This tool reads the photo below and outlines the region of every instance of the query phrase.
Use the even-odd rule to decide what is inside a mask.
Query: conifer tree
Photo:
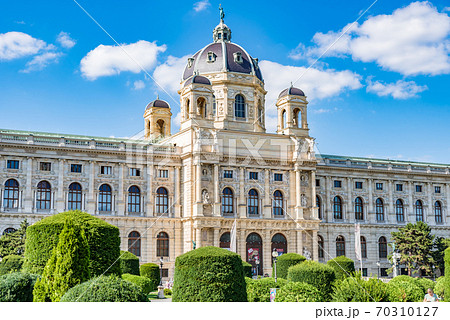
[[[0,257],[4,257],[10,255],[18,255],[23,256],[25,245],[26,230],[29,225],[26,219],[22,221],[19,229],[11,233],[5,234],[0,237]]]

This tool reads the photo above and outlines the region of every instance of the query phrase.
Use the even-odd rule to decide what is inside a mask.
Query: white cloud
[[[447,14],[438,12],[436,8],[429,2],[414,2],[407,6],[396,10],[390,15],[380,15],[371,17],[361,24],[356,24],[324,55],[340,57],[350,55],[355,61],[370,62],[375,62],[384,69],[398,72],[404,75],[415,75],[419,74],[434,75],[450,73],[450,18]],[[301,44],[290,54],[291,58],[298,59],[307,57],[313,59],[323,53],[339,36],[345,28],[338,32],[331,31],[324,33],[316,33],[313,39],[315,46],[311,47],[305,47]]]
[[[8,32],[0,35],[0,60],[11,60],[33,55],[37,54],[39,52],[47,47],[47,43],[42,40],[37,39],[27,34],[20,32]]]
[[[194,4],[193,8],[195,12],[199,12],[207,9],[210,5],[209,0],[204,0],[194,3]]]
[[[23,71],[22,69],[21,72],[28,73],[32,71],[39,71],[43,69],[49,65],[49,64],[57,62],[62,53],[56,52],[45,52],[41,54],[34,56],[32,60],[28,62],[27,61],[26,67]]]
[[[348,70],[340,71],[330,69],[326,70],[322,70],[311,68],[304,75],[295,86],[301,88],[307,96],[309,101],[336,96],[347,90],[355,90],[362,87],[361,81],[361,76]],[[294,82],[306,71],[305,67],[286,66],[272,61],[262,60],[260,64],[265,81],[265,88],[268,92],[266,96],[266,107],[267,113],[274,115],[276,113],[275,104],[277,98],[280,92],[288,87],[291,81]]]
[[[399,80],[394,83],[383,83],[379,81],[372,82],[369,79],[367,89],[366,87],[367,92],[371,92],[376,94],[379,96],[391,96],[395,99],[406,99],[410,98],[417,97],[417,93],[423,92],[428,89],[427,86],[421,86],[417,85],[414,81],[409,81]]]
[[[180,58],[169,56],[165,62],[154,69],[153,77],[158,84],[171,93],[175,94],[180,88],[180,84],[182,77],[183,72],[185,67],[187,63],[187,59],[192,55],[187,55]]]
[[[57,37],[57,39],[56,41],[63,47],[69,49],[76,45],[76,41],[70,37],[69,33],[68,33],[61,31]]]
[[[126,45],[122,45],[122,48],[118,46],[100,45],[91,51],[81,60],[80,67],[83,76],[90,80],[96,80],[98,77],[116,75],[127,71],[135,73],[138,73],[142,71],[141,67],[148,71],[156,65],[158,54],[167,50],[165,45],[159,46],[154,42],[150,42],[143,40],[138,41],[138,42]]]
[[[140,80],[136,80],[138,81],[134,81],[133,85],[133,89],[136,90],[140,90],[145,88],[145,84],[144,81]]]

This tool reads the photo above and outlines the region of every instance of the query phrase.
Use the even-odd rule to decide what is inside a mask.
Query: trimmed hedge
[[[4,257],[0,263],[0,275],[8,274],[9,273],[14,272],[18,272],[22,269],[23,261],[24,263],[24,258],[18,255],[9,255]]]
[[[389,302],[389,288],[385,283],[378,279],[372,278],[365,280],[362,278],[360,273],[359,273],[352,277],[346,277],[345,279],[336,281],[334,285],[334,291],[332,295],[332,301],[337,302]]]
[[[33,302],[33,289],[36,282],[39,276],[34,274],[29,274],[20,272],[12,273],[0,276],[0,302]]]
[[[145,263],[147,264],[142,264],[140,267],[140,275],[149,279],[151,283],[151,291],[152,291],[156,290],[160,282],[160,269],[158,265],[153,263]]]
[[[60,302],[144,302],[149,300],[140,287],[128,281],[121,279],[114,275],[108,276],[101,276],[93,278],[70,289],[65,293]]]
[[[444,291],[444,296],[446,297],[445,301],[450,301],[450,247],[445,250],[444,258],[445,266],[445,272]]]
[[[283,254],[277,258],[277,267],[276,265],[277,278],[280,278],[287,279],[288,271],[289,267],[296,265],[306,260],[307,259],[303,256],[299,254],[295,253],[285,253],[287,254]],[[275,275],[275,269],[273,266],[272,271],[272,277],[276,276]]]
[[[148,278],[131,274],[122,274],[122,279],[130,282],[140,287],[144,294],[147,294],[153,291],[152,282]]]
[[[337,279],[343,279],[349,276],[353,276],[355,271],[355,267],[354,262],[353,260],[344,256],[340,256],[335,258],[328,261],[327,265],[331,267],[335,270]]]
[[[388,283],[389,295],[389,302],[420,302],[423,300],[424,296],[422,289],[413,282],[404,281],[392,282],[392,280]]]
[[[241,257],[237,254],[220,248],[209,246],[190,251],[176,258],[173,294],[172,300],[176,302],[193,302],[198,301],[205,302],[209,301],[214,302],[236,302],[247,301],[246,287]]]
[[[439,298],[440,301],[445,301],[444,288],[445,277],[443,276],[442,276],[438,278],[435,285],[434,291]]]
[[[245,278],[247,289],[247,298],[248,302],[270,302],[270,288],[280,288],[287,284],[287,280],[281,278],[277,279],[277,284],[274,278],[267,278],[257,279],[255,280],[247,277]]]
[[[327,265],[322,264],[314,261],[306,261],[304,262],[293,266],[288,269],[288,281],[299,282],[304,282],[312,285],[318,289],[323,295],[323,300],[328,301],[331,295],[333,289],[332,285],[336,278],[335,272],[333,268]]]
[[[126,251],[120,251],[120,259],[119,257],[120,265],[120,270],[121,274],[131,274],[139,276],[140,275],[139,268],[139,258],[135,255],[130,252]]]
[[[53,250],[56,246],[65,221],[67,219],[78,225],[83,226],[90,250],[90,263],[89,267],[91,276],[102,274],[120,274],[120,268],[119,263],[113,263],[119,258],[120,248],[119,228],[87,213],[76,210],[61,213],[45,218],[28,227],[26,233],[24,271],[31,273],[42,274],[44,268]]]
[[[435,287],[435,283],[433,280],[426,278],[416,278],[416,284],[421,288],[422,288],[424,295],[426,294],[429,288],[431,288],[433,291]]]
[[[275,300],[277,302],[322,302],[323,300],[322,295],[317,288],[309,284],[302,282],[289,282],[278,290],[277,289]]]
[[[252,265],[250,263],[243,261],[242,262],[244,272],[244,276],[247,277],[251,278],[252,276]]]

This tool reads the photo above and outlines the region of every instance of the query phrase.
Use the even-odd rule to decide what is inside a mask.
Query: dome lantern
[[[224,23],[224,19],[225,15],[222,7],[219,7],[220,15],[220,21],[219,25],[217,25],[213,31],[213,39],[215,43],[220,42],[230,42],[231,40],[231,29]]]

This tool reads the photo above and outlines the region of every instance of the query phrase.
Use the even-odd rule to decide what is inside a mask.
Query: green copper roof
[[[411,161],[398,160],[388,159],[368,158],[362,157],[340,156],[336,155],[318,154],[316,154],[316,157],[319,158],[337,160],[363,161],[367,162],[368,161],[376,162],[378,163],[406,165],[430,166],[435,166],[446,167],[450,166],[450,164],[434,163],[419,162]]]

